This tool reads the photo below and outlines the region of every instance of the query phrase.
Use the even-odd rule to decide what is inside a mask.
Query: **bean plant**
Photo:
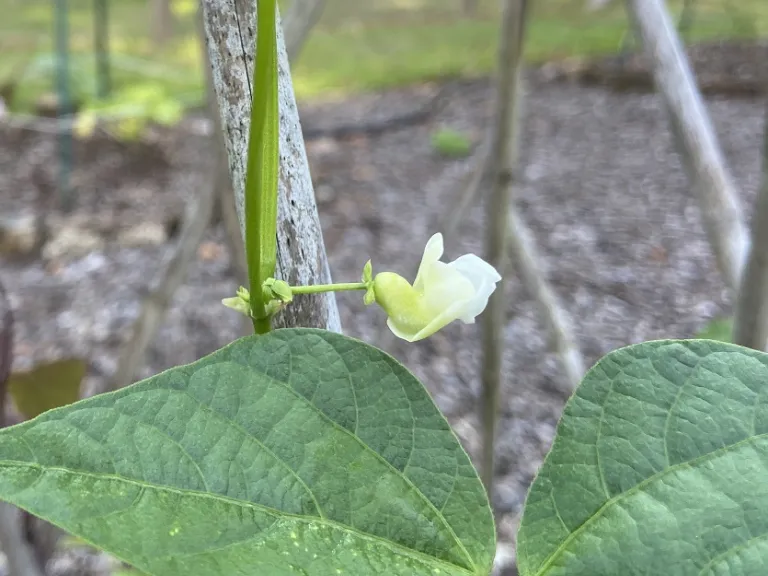
[[[255,332],[191,364],[176,367],[120,390],[47,411],[30,420],[0,431],[0,496],[154,576],[285,575],[490,575],[496,548],[494,520],[485,490],[471,462],[447,422],[417,378],[391,356],[364,342],[328,331],[300,327],[272,330],[272,317],[299,294],[359,289],[366,304],[382,307],[393,334],[409,342],[426,338],[456,319],[470,324],[483,310],[500,277],[494,268],[472,253],[445,264],[441,235],[430,238],[414,282],[388,271],[374,274],[372,262],[364,263],[359,281],[319,286],[293,286],[275,278],[278,157],[276,17],[275,0],[258,2],[258,32],[246,188],[246,239],[250,283],[223,304],[252,318]],[[517,566],[522,576],[611,575],[764,575],[768,562],[768,354],[709,339],[648,341],[611,352],[591,369],[566,405],[553,445],[527,496],[517,541]]]

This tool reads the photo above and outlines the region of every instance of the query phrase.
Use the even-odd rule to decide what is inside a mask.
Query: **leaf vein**
[[[234,428],[247,438],[251,439],[280,464],[300,483],[312,500],[320,517],[324,517],[324,514],[313,492],[296,471],[292,469],[288,463],[283,460],[253,434],[236,422],[233,421],[212,407],[193,396],[186,388],[182,390],[174,389],[168,389],[177,392],[181,392],[198,404],[201,409],[221,419],[225,424]]]
[[[669,429],[673,413],[686,388],[701,364],[706,357],[700,357],[693,366],[689,366],[681,362],[679,362],[690,369],[684,382],[680,384],[678,390],[672,403],[667,411],[664,427],[662,435],[665,458],[668,466],[672,465],[669,455],[669,449],[668,445],[669,435]],[[654,366],[654,372],[659,376],[674,386],[676,383],[664,375]]]
[[[558,519],[566,531],[566,533],[570,533],[569,529],[561,515],[557,502],[554,496],[554,487],[550,491],[550,498],[552,502],[554,511]]]
[[[306,398],[294,390],[289,383],[283,382],[249,364],[248,367],[256,373],[282,386],[299,400],[303,402],[336,429],[349,436],[364,449],[368,451],[383,464],[402,478],[408,485],[437,516],[465,556],[472,568],[477,569],[474,560],[451,526],[437,508],[413,482],[410,478],[396,468],[380,454],[367,445],[358,437],[326,415],[320,408],[308,402]],[[405,392],[401,378],[396,378]]]
[[[710,574],[713,566],[730,555],[737,553],[748,548],[757,542],[768,539],[768,532],[764,532],[759,535],[751,538],[743,542],[733,546],[712,558],[707,564],[705,564],[699,572],[699,576],[704,576],[706,570],[710,569]]]
[[[638,484],[606,501],[596,512],[571,532],[568,535],[553,553],[542,565],[535,574],[539,576],[543,575],[556,559],[578,535],[599,518],[607,510],[613,505],[633,495],[654,482],[663,478],[669,474],[685,468],[692,468],[696,465],[702,463],[745,445],[761,440],[768,440],[768,432],[743,439],[738,442],[725,446],[686,462],[681,462],[671,466],[647,478]]]

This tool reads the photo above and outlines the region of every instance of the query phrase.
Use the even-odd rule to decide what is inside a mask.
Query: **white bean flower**
[[[474,323],[475,319],[486,307],[489,299],[501,277],[495,268],[474,254],[464,255],[449,263],[439,261],[444,251],[442,234],[436,233],[427,243],[417,275],[413,285],[400,275],[390,272],[383,272],[376,275],[373,284],[375,300],[388,314],[387,325],[396,336],[410,342],[426,338],[455,320],[469,324]]]

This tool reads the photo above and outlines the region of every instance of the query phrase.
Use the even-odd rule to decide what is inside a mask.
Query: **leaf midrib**
[[[652,475],[628,490],[619,494],[608,500],[591,516],[566,537],[562,543],[535,573],[535,576],[543,576],[555,561],[574,539],[614,504],[638,492],[643,488],[668,474],[687,467],[692,468],[696,465],[731,451],[755,441],[768,438],[768,432],[751,436],[733,444],[728,445],[688,461],[678,463]]]
[[[246,365],[230,360],[224,360],[207,364],[211,366],[226,364],[235,365],[266,379],[288,390],[291,394],[339,431],[353,438],[363,449],[368,454],[372,455],[398,477],[403,479],[409,487],[434,514],[460,549],[472,569],[477,569],[476,564],[464,545],[442,513],[411,480],[405,473],[405,469],[401,472],[357,436],[330,418],[309,400],[294,390],[289,384],[256,369],[250,365]],[[314,492],[292,467],[264,444],[264,442],[250,432],[239,423],[223,414],[212,406],[203,402],[191,393],[187,387],[182,389],[159,386],[153,390],[169,393],[180,393],[196,403],[199,407],[257,444],[294,477],[298,480],[314,504],[319,517],[324,518],[325,516]],[[88,410],[113,409],[123,416],[134,420],[137,424],[148,426],[167,437],[185,453],[197,470],[204,484],[206,480],[195,459],[190,456],[178,442],[161,429],[137,419],[131,414],[113,407],[88,407]],[[80,432],[86,432],[65,418],[57,421],[71,425]],[[456,462],[451,493],[455,487],[458,462]],[[146,392],[148,390],[137,390],[125,395],[125,397]],[[401,379],[392,371],[393,376],[398,380],[399,384],[403,386]],[[412,443],[415,423],[412,414]],[[350,374],[348,374],[350,385],[354,389]],[[413,452],[413,446],[410,447],[409,460]],[[332,347],[334,351],[341,357],[340,353]],[[345,368],[350,372],[345,362]]]
[[[380,543],[397,553],[417,559],[428,565],[438,565],[461,571],[470,576],[477,573],[464,567],[404,546],[396,542],[373,535],[329,519],[316,516],[308,517],[286,512],[253,502],[240,500],[222,495],[175,487],[156,484],[151,482],[142,482],[115,474],[96,473],[77,470],[60,466],[45,466],[35,463],[0,460],[0,467],[8,468],[33,469],[40,472],[41,476],[51,472],[58,472],[101,480],[112,480],[146,489],[186,496],[192,496],[230,504],[244,508],[250,508],[279,519],[285,518],[308,524],[318,524],[328,526],[346,532],[363,539]],[[27,491],[29,486],[15,492]],[[48,518],[43,519],[56,524]],[[213,551],[226,547],[220,547],[212,550]],[[235,545],[234,541],[227,546]],[[243,543],[243,539],[236,543]],[[18,506],[25,509],[25,506]]]

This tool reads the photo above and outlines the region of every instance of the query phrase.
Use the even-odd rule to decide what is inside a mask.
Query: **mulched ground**
[[[537,72],[528,79],[521,147],[521,171],[515,201],[537,240],[549,278],[572,320],[588,364],[618,346],[658,338],[691,336],[709,320],[729,312],[729,296],[718,275],[702,228],[696,199],[674,150],[660,99],[651,93],[615,92],[599,87],[546,81]],[[89,388],[113,374],[120,345],[127,337],[149,283],[171,244],[125,247],[119,232],[149,221],[167,229],[184,207],[185,199],[206,181],[199,169],[208,153],[206,139],[199,135],[199,121],[191,120],[172,132],[161,132],[153,144],[122,144],[101,136],[77,145],[75,174],[78,208],[68,217],[55,210],[55,136],[0,126],[0,215],[33,209],[46,212],[54,229],[69,222],[96,235],[104,245],[82,257],[0,261],[0,278],[11,295],[16,317],[15,366],[22,369],[34,361],[75,354],[90,358]],[[490,114],[492,84],[479,80],[448,85],[446,102],[429,121],[371,136],[351,135],[342,139],[316,138],[307,143],[333,277],[338,281],[355,281],[369,256],[376,271],[390,269],[410,274],[454,191],[478,159],[443,160],[432,149],[429,136],[440,126],[466,131],[478,144]],[[510,542],[527,487],[551,442],[563,402],[556,390],[560,375],[534,304],[516,277],[513,264],[507,275],[508,318],[503,414],[499,432],[497,505],[502,542]],[[222,231],[218,226],[208,236],[149,353],[143,376],[199,358],[240,335],[240,318],[223,310],[219,302],[236,288]],[[392,352],[422,378],[472,454],[479,454],[478,422],[472,408],[479,394],[479,327],[455,324],[424,342],[397,346]],[[707,104],[746,208],[750,206],[759,183],[764,105],[759,99],[712,96]],[[429,86],[302,107],[303,125],[314,128],[373,114],[384,117],[415,109],[431,100],[438,86]],[[386,327],[382,311],[364,307],[359,293],[338,295],[345,332],[375,343]],[[482,254],[483,206],[468,210],[457,237],[448,239],[448,260],[468,251]],[[743,49],[732,50],[733,69],[742,71]],[[722,69],[728,46],[710,47]]]

